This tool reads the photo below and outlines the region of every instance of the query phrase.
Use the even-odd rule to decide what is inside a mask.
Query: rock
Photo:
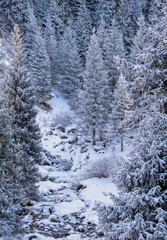
[[[40,181],[47,181],[48,179],[48,175],[44,176],[40,175],[40,177],[39,175]]]
[[[86,146],[82,146],[81,149],[81,153],[84,153],[88,151],[88,148]]]
[[[98,152],[102,150],[103,149],[99,146],[94,146],[94,151]]]
[[[63,158],[61,162],[60,162],[62,166],[63,170],[67,171],[71,169],[73,164],[74,163],[70,160],[64,159]]]
[[[98,232],[97,230],[97,234],[99,237],[103,237],[104,235],[104,233],[103,232],[99,230]]]
[[[58,124],[56,128],[62,132],[65,133],[65,129],[62,124]]]
[[[72,128],[68,130],[67,133],[73,133],[73,134],[77,131],[76,128]]]
[[[51,217],[49,218],[51,222],[57,222],[57,217],[53,216],[49,216]]]
[[[76,137],[72,138],[70,141],[69,139],[69,144],[74,144],[78,142],[78,137]]]
[[[49,133],[49,135],[53,135],[53,131],[49,131],[48,135]]]
[[[50,166],[50,163],[46,160],[44,160],[42,164],[44,166]]]
[[[64,135],[59,137],[62,139],[68,139],[68,137]]]
[[[48,141],[48,138],[44,138],[45,141]]]
[[[34,235],[30,237],[29,240],[32,240],[38,238]]]

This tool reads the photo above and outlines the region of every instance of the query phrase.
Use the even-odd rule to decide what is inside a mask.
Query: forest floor
[[[56,92],[55,97],[48,102],[51,107],[50,111],[39,109],[37,120],[41,129],[42,137],[42,142],[44,149],[44,159],[42,164],[39,168],[40,179],[39,188],[41,194],[41,198],[39,202],[31,202],[29,209],[29,213],[25,220],[25,226],[28,233],[24,236],[24,240],[51,240],[55,239],[62,240],[82,240],[103,239],[103,234],[98,228],[98,220],[96,203],[100,202],[106,204],[112,204],[110,196],[111,193],[118,195],[116,187],[112,181],[112,176],[106,177],[98,177],[93,173],[88,174],[86,168],[91,162],[95,161],[100,162],[103,158],[110,159],[111,168],[115,171],[114,161],[127,154],[128,148],[128,143],[126,143],[126,152],[120,152],[120,144],[116,142],[112,147],[108,147],[107,150],[99,146],[92,147],[89,142],[85,143],[80,140],[76,135],[76,127],[72,120],[76,117],[64,99]]]

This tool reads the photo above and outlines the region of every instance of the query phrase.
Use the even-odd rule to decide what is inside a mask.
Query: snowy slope
[[[50,240],[55,239],[69,240],[94,239],[103,239],[102,235],[97,231],[98,219],[96,211],[96,203],[100,202],[109,204],[113,202],[110,198],[110,193],[118,195],[116,187],[112,181],[112,175],[107,178],[89,177],[83,174],[87,167],[91,162],[98,161],[105,158],[117,159],[127,152],[121,153],[119,143],[107,148],[95,149],[88,143],[83,147],[83,146],[77,138],[77,129],[74,121],[76,118],[75,113],[72,111],[67,103],[58,92],[54,92],[55,96],[47,103],[52,107],[52,111],[46,111],[39,108],[38,113],[37,120],[41,129],[42,137],[42,143],[45,150],[45,160],[39,168],[40,178],[39,189],[43,197],[39,203],[34,202],[32,207],[31,207],[29,216],[27,216],[25,224],[28,233],[24,238],[24,240],[36,239],[41,240],[46,239]]]

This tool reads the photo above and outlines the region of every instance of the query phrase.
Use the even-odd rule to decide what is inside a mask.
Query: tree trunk
[[[96,146],[96,142],[95,138],[96,132],[94,127],[93,129],[92,142],[93,147],[95,144]]]
[[[121,134],[121,151],[123,152],[124,149],[123,144],[123,136]]]

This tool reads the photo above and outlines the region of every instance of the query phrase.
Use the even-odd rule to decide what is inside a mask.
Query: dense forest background
[[[24,232],[22,219],[26,214],[23,210],[23,206],[28,203],[30,199],[36,200],[41,198],[36,184],[39,180],[37,165],[41,163],[43,158],[40,129],[36,122],[36,106],[44,106],[45,102],[52,97],[53,89],[60,91],[80,120],[77,120],[77,134],[93,145],[109,146],[110,140],[116,137],[120,139],[121,150],[124,151],[124,139],[128,133],[133,133],[133,147],[129,157],[120,163],[119,169],[115,177],[115,182],[120,190],[121,194],[119,199],[113,196],[115,205],[109,206],[99,206],[99,220],[106,239],[159,240],[167,239],[167,105],[167,5],[167,0],[45,0],[0,0],[0,34],[1,38],[0,51],[0,151],[0,235],[11,239],[18,238]]]

